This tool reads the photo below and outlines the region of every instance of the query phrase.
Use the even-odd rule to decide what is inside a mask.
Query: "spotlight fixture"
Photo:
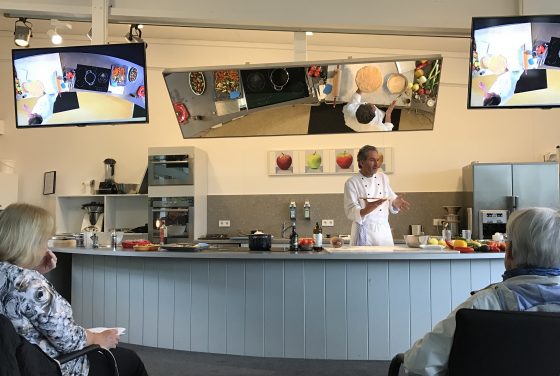
[[[61,44],[63,40],[62,36],[58,33],[58,28],[61,28],[72,29],[72,25],[68,23],[63,22],[56,19],[51,19],[51,26],[54,28],[47,31],[47,34],[51,39],[52,44],[57,45]]]
[[[135,24],[131,24],[130,27],[129,31],[125,36],[126,40],[130,43],[142,43],[144,42],[142,38],[142,31],[140,30],[143,26],[144,25]]]
[[[24,47],[28,47],[30,39],[32,36],[32,23],[28,22],[26,18],[21,17],[15,22],[14,37],[14,42],[17,46]]]
[[[306,36],[313,36],[313,32],[311,31],[307,31],[305,32]]]

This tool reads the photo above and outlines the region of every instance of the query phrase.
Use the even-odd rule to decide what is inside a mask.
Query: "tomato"
[[[314,243],[313,239],[311,238],[301,238],[299,242],[300,245],[313,245]]]

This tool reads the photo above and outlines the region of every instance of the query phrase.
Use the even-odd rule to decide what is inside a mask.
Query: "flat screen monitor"
[[[16,124],[16,128],[75,126],[127,123],[148,123],[148,103],[145,43],[127,43],[123,44],[91,45],[83,46],[48,48],[12,49],[12,55]]]
[[[476,17],[472,19],[471,38],[470,67],[468,85],[468,108],[551,108],[560,106],[560,15],[540,15],[538,16],[491,17]]]

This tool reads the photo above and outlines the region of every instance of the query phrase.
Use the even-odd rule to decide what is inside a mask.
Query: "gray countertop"
[[[389,247],[353,247],[345,246],[341,248],[326,248],[320,252],[290,252],[287,247],[279,246],[273,246],[271,251],[251,251],[244,247],[229,247],[221,245],[216,245],[202,251],[196,252],[174,251],[160,251],[142,252],[119,248],[115,252],[109,248],[94,249],[90,248],[53,248],[54,252],[74,254],[128,257],[163,258],[187,258],[210,259],[310,259],[334,260],[355,259],[388,260],[394,259],[407,260],[436,259],[495,259],[504,257],[504,253],[479,253],[461,254],[456,251],[442,251],[424,250],[399,246]]]

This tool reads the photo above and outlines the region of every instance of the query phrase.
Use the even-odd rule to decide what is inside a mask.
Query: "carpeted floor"
[[[122,344],[122,346],[135,350],[143,360],[150,376],[301,376],[386,376],[390,361],[357,361],[292,359],[253,357],[168,350],[128,344]]]

